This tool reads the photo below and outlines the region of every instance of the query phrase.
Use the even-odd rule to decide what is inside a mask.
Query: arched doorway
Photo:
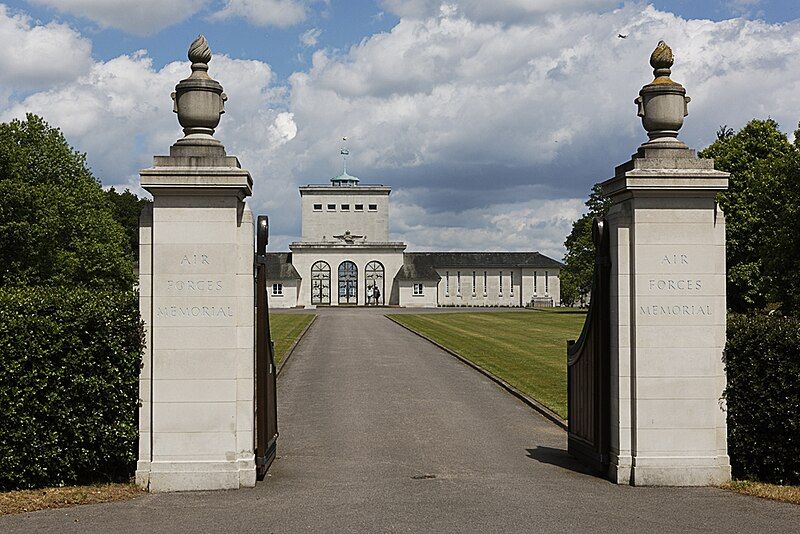
[[[381,305],[385,303],[385,298],[384,267],[379,261],[370,261],[365,268],[365,301],[368,305],[371,304]],[[373,287],[377,287],[379,291],[379,296],[376,302],[372,296],[373,294]]]
[[[338,269],[338,299],[339,304],[358,304],[357,292],[358,280],[358,271],[356,265],[352,261],[346,260],[341,263]]]
[[[311,272],[311,303],[314,305],[330,305],[331,301],[331,270],[329,264],[323,261],[317,261],[312,265]]]

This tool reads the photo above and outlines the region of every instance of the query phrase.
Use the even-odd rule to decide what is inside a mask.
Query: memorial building
[[[359,179],[347,173],[346,163],[342,174],[331,179],[329,185],[306,185],[299,188],[301,200],[301,239],[289,245],[290,252],[268,253],[268,281],[270,308],[283,308],[352,305],[395,305],[405,307],[469,306],[560,306],[559,273],[564,264],[536,252],[406,252],[406,243],[391,240],[389,234],[389,198],[391,190],[388,186],[361,184]]]

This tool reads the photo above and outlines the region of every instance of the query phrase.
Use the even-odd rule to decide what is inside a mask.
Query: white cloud
[[[558,12],[576,12],[580,10],[594,10],[611,7],[620,4],[620,0],[454,0],[382,0],[381,4],[386,10],[402,17],[426,18],[440,14],[451,14],[459,13],[475,21],[481,22],[494,21],[514,22],[518,23],[525,18]]]
[[[62,12],[88,19],[105,28],[109,27],[140,35],[148,35],[154,33],[188,18],[201,10],[208,4],[210,0],[26,0],[32,4],[36,4],[52,8]]]
[[[0,85],[10,89],[22,90],[39,88],[69,81],[88,71],[92,63],[91,56],[91,42],[67,25],[52,22],[45,25],[35,23],[26,15],[22,13],[11,14],[5,5],[0,4],[0,42],[4,43],[0,50]]]
[[[507,24],[470,16],[463,1],[457,9],[404,17],[391,31],[373,35],[346,51],[316,50],[309,69],[292,75],[286,87],[275,87],[268,64],[214,56],[210,74],[222,82],[230,98],[217,135],[253,174],[255,180],[253,210],[272,216],[272,250],[282,248],[299,234],[298,184],[324,182],[339,170],[338,148],[341,135],[348,135],[352,155],[347,168],[365,182],[381,182],[393,186],[392,233],[415,249],[538,250],[560,259],[562,243],[592,183],[611,177],[615,165],[625,161],[645,137],[632,102],[642,85],[653,79],[647,59],[658,40],[664,38],[675,50],[674,78],[685,85],[692,100],[682,138],[697,149],[711,142],[720,123],[738,128],[753,117],[771,116],[791,131],[800,117],[800,22],[777,25],[739,19],[720,22],[688,20],[635,3],[606,13],[590,9],[566,13],[556,11]],[[156,154],[163,154],[180,133],[168,96],[175,83],[189,72],[186,61],[155,69],[146,54],[140,52],[93,65],[92,70],[67,87],[56,87],[11,104],[1,119],[35,110],[62,128],[107,183],[125,183]]]
[[[300,42],[303,46],[310,47],[316,46],[320,37],[322,33],[322,30],[317,28],[310,28],[301,34],[299,37]]]
[[[250,23],[257,26],[264,26],[289,27],[305,20],[308,14],[310,0],[226,0],[226,5],[219,11],[212,15],[211,19],[225,19],[237,17],[245,19]]]
[[[516,232],[503,232],[487,213],[517,213],[527,222],[534,212],[512,206],[536,199],[567,200],[586,195],[592,183],[611,177],[615,165],[623,162],[645,138],[632,101],[643,84],[653,79],[647,58],[662,37],[675,48],[676,62],[673,78],[684,83],[693,99],[682,137],[698,149],[710,142],[719,124],[743,125],[750,117],[771,115],[790,130],[800,117],[800,24],[773,25],[740,19],[719,22],[688,20],[634,3],[610,12],[556,13],[512,26],[476,21],[452,10],[424,18],[403,18],[390,32],[375,35],[343,53],[324,50],[315,52],[310,70],[291,76],[291,106],[299,130],[290,155],[305,181],[322,181],[338,167],[336,138],[346,133],[351,137],[351,170],[365,181],[382,182],[415,192],[412,204],[431,217],[424,218],[431,231],[403,229],[393,215],[394,232],[421,246],[435,246],[425,236],[440,240],[439,248],[451,248],[460,239],[441,218],[442,213],[472,214],[475,209],[486,209],[482,230],[466,232],[486,248],[552,247],[529,225]],[[628,40],[617,39],[618,32],[629,34]]]
[[[190,73],[188,62],[172,62],[157,71],[144,50],[95,64],[87,75],[80,77],[71,85],[33,94],[12,106],[0,115],[2,121],[22,117],[29,111],[42,115],[51,125],[61,128],[67,138],[78,150],[87,152],[94,174],[107,185],[128,185],[137,183],[137,170],[151,165],[153,155],[168,153],[169,146],[182,135],[170,98],[175,83]],[[230,95],[217,135],[226,145],[230,153],[239,154],[253,172],[261,187],[265,186],[265,167],[275,149],[293,138],[296,130],[291,113],[276,111],[271,104],[281,96],[270,88],[273,76],[270,66],[259,61],[233,59],[217,54],[212,60],[210,74],[223,81],[226,92]]]
[[[508,202],[464,210],[450,210],[442,212],[430,212],[414,203],[416,194],[422,191],[402,190],[394,193],[391,214],[395,237],[408,243],[408,250],[419,251],[521,251],[536,250],[561,261],[563,254],[563,241],[571,229],[572,223],[585,211],[584,200],[580,198],[545,200],[535,198],[519,202]]]

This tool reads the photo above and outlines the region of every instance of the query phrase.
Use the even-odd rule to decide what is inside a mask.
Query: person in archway
[[[380,301],[380,296],[381,294],[379,289],[377,285],[373,286],[373,292],[374,302],[376,306],[379,305]]]

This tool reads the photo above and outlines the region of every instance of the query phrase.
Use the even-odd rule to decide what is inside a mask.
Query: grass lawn
[[[310,323],[314,316],[313,314],[270,314],[269,318],[270,322],[270,334],[275,346],[275,356],[276,364],[282,361],[291,346],[306,326]]]
[[[120,483],[81,486],[74,486],[0,492],[0,515],[30,512],[43,509],[60,508],[83,504],[92,504],[132,499],[145,493],[134,484]]]
[[[800,505],[800,486],[786,486],[747,481],[732,481],[722,486],[725,489],[752,496]]]
[[[484,312],[409,314],[397,314],[389,316],[402,324],[431,338],[507,382],[566,418],[566,340],[578,338],[586,316],[585,310],[562,308],[553,308],[533,311],[507,312]]]

